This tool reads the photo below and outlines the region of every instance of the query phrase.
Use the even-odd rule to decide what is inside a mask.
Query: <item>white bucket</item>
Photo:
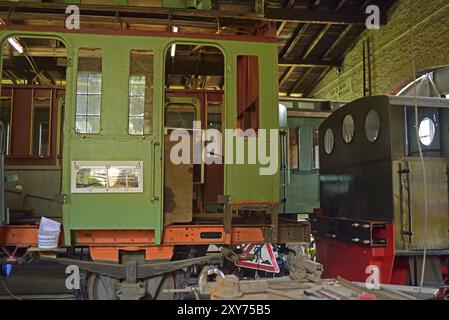
[[[45,234],[39,233],[38,236],[38,247],[41,249],[53,249],[58,248],[59,240],[59,232],[57,233],[51,233]]]
[[[46,218],[42,217],[38,233],[38,247],[41,249],[53,249],[58,248],[59,244],[60,227],[60,223]]]

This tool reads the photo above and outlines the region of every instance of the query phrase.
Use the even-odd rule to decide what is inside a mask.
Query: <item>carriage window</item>
[[[238,99],[237,108],[237,127],[243,130],[252,129],[257,130],[259,127],[259,65],[257,56],[237,56],[237,95]]]
[[[297,170],[300,168],[299,163],[299,155],[300,143],[299,145],[300,137],[300,129],[289,129],[289,148],[290,156],[289,154],[290,160],[290,168],[293,170]]]
[[[153,65],[154,55],[152,51],[146,51],[132,50],[130,54],[129,96],[129,127],[128,132],[132,135],[150,135],[152,132],[152,116],[153,94]]]
[[[67,56],[67,51],[63,43],[57,39],[49,38],[15,36],[7,39],[4,43],[2,49],[2,77],[0,117],[4,127],[6,162],[9,165],[52,165],[57,163],[58,159],[57,154],[62,144],[58,136],[58,119],[63,118],[62,111],[58,105],[58,101],[65,96]]]
[[[76,133],[96,134],[100,132],[101,93],[102,89],[102,49],[89,49],[81,48],[78,52],[78,65],[77,88],[76,119]]]
[[[33,99],[32,114],[33,121],[32,126],[32,154],[40,156],[46,156],[50,154],[50,139],[51,107],[51,97],[36,97]]]
[[[165,127],[170,128],[174,128],[193,129],[193,120],[194,122],[196,117],[195,106],[191,104],[172,103],[167,105],[165,109]]]
[[[222,130],[222,103],[220,102],[208,101],[207,110],[207,128],[210,129],[216,129],[220,131]]]
[[[136,193],[143,192],[142,176],[143,170],[143,164],[139,161],[126,161],[120,162],[114,161],[110,162],[92,161],[94,162],[84,161],[72,162],[72,193],[118,193],[122,192],[127,193]]]

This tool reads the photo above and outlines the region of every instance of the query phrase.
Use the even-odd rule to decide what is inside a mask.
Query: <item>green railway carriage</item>
[[[4,49],[2,62],[8,75],[15,64],[34,55],[34,59],[45,59],[47,64],[56,63],[65,68],[65,79],[49,85],[44,83],[46,72],[24,83],[3,84],[2,96],[9,95],[11,119],[8,123],[8,147],[6,153],[6,170],[15,171],[21,180],[26,175],[41,193],[51,188],[61,194],[61,204],[54,206],[34,207],[33,217],[49,216],[55,219],[62,218],[63,236],[59,245],[71,247],[88,247],[93,264],[79,266],[92,272],[90,286],[97,286],[99,269],[95,261],[108,261],[120,265],[130,260],[145,261],[181,260],[178,264],[168,267],[169,273],[185,267],[182,260],[193,255],[192,250],[199,248],[193,256],[201,256],[209,244],[232,246],[248,243],[282,243],[306,241],[309,234],[308,225],[295,222],[278,222],[280,178],[277,168],[272,174],[262,175],[259,169],[268,167],[258,159],[255,164],[240,164],[224,162],[210,167],[202,163],[174,166],[168,158],[173,142],[169,140],[170,132],[177,128],[195,133],[191,120],[200,120],[202,129],[254,129],[253,135],[244,139],[246,148],[251,138],[261,140],[262,129],[279,130],[278,106],[277,47],[271,38],[255,36],[223,36],[187,35],[171,33],[84,32],[57,31],[3,26],[0,30],[0,41]],[[37,226],[11,223],[9,214],[2,214],[2,246],[36,245]],[[192,72],[190,91],[176,86],[177,73]],[[196,59],[199,52],[195,71],[185,70],[188,59]],[[131,281],[121,269],[108,276]],[[264,143],[269,152],[275,153],[276,165],[279,155],[268,139]],[[222,159],[230,150],[236,156],[237,146],[234,142],[232,149],[214,155]],[[14,42],[19,44],[23,53],[14,51]],[[21,129],[17,128],[22,117],[27,119]],[[30,143],[20,146],[28,135]],[[202,77],[205,71],[216,76]],[[60,173],[49,180],[50,172]],[[190,254],[180,254],[187,247]],[[46,197],[34,196],[44,202]],[[49,96],[41,96],[46,89]],[[96,297],[95,289],[89,296]],[[217,83],[209,83],[218,77]]]

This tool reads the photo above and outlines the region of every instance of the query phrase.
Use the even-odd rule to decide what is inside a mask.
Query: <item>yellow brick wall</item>
[[[363,96],[363,73],[362,56],[363,40],[369,37],[371,42],[372,78],[372,87],[373,95],[379,95],[397,92],[398,88],[407,82],[411,82],[413,73],[412,62],[412,49],[414,44],[415,50],[417,71],[421,72],[430,69],[449,65],[449,0],[400,0],[392,7],[389,13],[389,22],[379,30],[366,30],[359,41],[347,55],[340,73],[334,68],[321,80],[311,93],[313,98],[347,101],[351,101]]]

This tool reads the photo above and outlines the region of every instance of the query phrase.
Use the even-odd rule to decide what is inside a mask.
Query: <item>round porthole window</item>
[[[380,131],[380,119],[378,114],[375,110],[371,110],[367,115],[365,119],[365,131],[366,137],[369,141],[373,143],[374,142],[378,139]]]
[[[325,133],[324,140],[324,144],[325,152],[330,155],[333,151],[334,147],[334,134],[332,130],[333,129],[328,128]]]
[[[355,131],[354,120],[352,116],[350,115],[346,115],[343,121],[342,128],[342,133],[344,141],[348,144],[351,143],[354,137]]]
[[[427,146],[431,145],[435,137],[435,129],[436,129],[434,121],[429,118],[425,117],[421,122],[419,126],[419,138],[422,144],[426,146]]]

